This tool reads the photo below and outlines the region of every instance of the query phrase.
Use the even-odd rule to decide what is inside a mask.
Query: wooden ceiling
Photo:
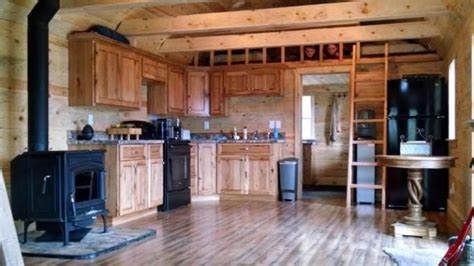
[[[409,41],[410,48],[403,47],[402,50],[438,49],[441,54],[449,43],[441,37],[445,36],[452,37],[452,25],[456,26],[472,12],[473,0],[373,0],[367,1],[255,0],[79,0],[61,0],[60,20],[87,25],[87,21],[97,21],[124,34],[131,39],[133,45],[157,54],[170,53],[189,58],[193,51],[197,51],[312,44],[339,42],[353,42],[394,41],[400,46]]]

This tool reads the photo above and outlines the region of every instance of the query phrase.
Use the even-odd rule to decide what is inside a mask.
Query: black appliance
[[[11,187],[12,211],[15,219],[22,219],[25,224],[25,232],[24,239],[26,243],[28,225],[36,221],[38,230],[44,230],[55,237],[62,237],[65,246],[69,243],[70,232],[79,233],[78,239],[89,231],[85,227],[94,223],[98,215],[105,216],[108,212],[105,208],[105,193],[103,151],[48,151],[48,144],[49,54],[48,50],[49,40],[49,22],[60,8],[59,0],[39,0],[28,16],[27,48],[28,78],[28,151],[16,157],[11,163]],[[104,232],[106,227],[104,218]]]
[[[159,207],[159,211],[166,211],[191,203],[190,180],[190,142],[183,140],[166,140],[164,147],[164,158],[165,162],[164,169],[164,196],[163,205]]]
[[[70,232],[75,232],[76,240],[80,240],[90,229],[86,227],[92,225],[96,222],[96,217],[101,216],[104,224],[104,233],[107,229],[105,218],[108,212],[105,208],[105,184],[104,151],[40,151],[25,153],[16,157],[11,163],[11,185],[12,191],[11,195],[13,218],[24,221],[24,242],[27,242],[27,229],[32,222],[36,222],[36,228],[40,231],[46,231],[45,235],[62,236],[64,246],[69,244]]]
[[[157,134],[157,138],[165,140],[170,139],[178,140],[181,139],[181,124],[179,118],[175,118],[177,119],[157,119],[152,123],[155,125]]]
[[[418,75],[416,76],[407,76],[400,80],[389,80],[388,85],[388,145],[387,154],[392,155],[400,155],[400,137],[404,136],[407,140],[422,140],[431,135],[433,144],[432,155],[448,155],[448,144],[446,140],[448,136],[448,93],[444,83],[444,79],[437,75]],[[446,169],[436,170],[429,169],[424,171],[423,188],[423,197],[422,201],[424,210],[446,210],[449,187],[448,177],[450,172]],[[406,170],[394,168],[387,168],[387,189],[386,200],[389,208],[406,208],[408,203],[407,180],[407,174]],[[417,129],[424,130],[423,136],[417,133]]]
[[[124,121],[119,124],[124,127],[129,126],[135,128],[140,128],[142,129],[142,133],[139,137],[139,139],[144,140],[159,139],[157,133],[157,131],[155,125],[151,123],[146,121],[134,120],[130,120],[128,121]]]

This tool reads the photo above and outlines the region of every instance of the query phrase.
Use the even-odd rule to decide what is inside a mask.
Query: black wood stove
[[[28,152],[18,156],[11,162],[12,172],[12,208],[14,219],[24,220],[24,242],[27,242],[27,229],[32,222],[36,222],[37,230],[44,231],[50,235],[62,236],[64,245],[69,243],[71,232],[81,232],[76,234],[80,240],[90,229],[86,227],[94,224],[98,216],[102,216],[105,231],[107,230],[105,216],[109,213],[105,208],[105,186],[104,151],[51,151],[49,152]]]

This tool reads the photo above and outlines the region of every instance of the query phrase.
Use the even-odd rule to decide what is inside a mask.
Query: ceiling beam
[[[373,1],[336,3],[251,10],[201,14],[187,15],[149,19],[133,19],[123,21],[117,31],[128,36],[141,35],[164,34],[219,33],[234,33],[311,28],[336,25],[353,25],[360,22],[427,17],[446,14],[449,12],[442,0],[405,0]]]
[[[182,4],[205,3],[214,2],[218,2],[218,0],[61,0],[59,14],[68,14],[73,13],[86,12],[89,10],[95,11],[115,9],[124,8],[135,8],[155,6],[178,5]]]
[[[276,32],[214,36],[202,37],[191,37],[168,39],[162,37],[146,36],[139,36],[131,38],[134,45],[140,48],[158,53],[219,50],[268,47],[291,46],[295,46],[311,44],[344,43],[399,40],[415,39],[435,37],[439,36],[439,30],[428,22],[409,22],[405,23],[399,23],[375,25],[342,27]]]

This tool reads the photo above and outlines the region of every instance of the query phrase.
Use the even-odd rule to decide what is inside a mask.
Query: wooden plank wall
[[[9,163],[17,155],[23,152],[27,146],[27,98],[26,89],[27,85],[26,38],[27,27],[26,23],[27,15],[37,1],[31,0],[24,1],[0,1],[0,164],[3,168],[7,186],[9,185],[10,169]],[[94,130],[104,130],[112,123],[116,123],[121,120],[116,109],[87,108],[68,107],[68,49],[67,34],[72,31],[83,30],[93,24],[99,23],[112,26],[114,21],[105,21],[88,15],[87,19],[68,16],[56,16],[50,24],[50,87],[49,144],[51,149],[68,149],[66,140],[67,130],[81,129],[85,124],[88,114],[94,114]]]
[[[314,95],[315,118],[314,122],[316,143],[311,146],[311,171],[310,176],[304,176],[304,185],[346,185],[347,181],[347,166],[348,154],[349,132],[349,84],[334,84],[330,85],[319,85],[319,89],[313,85],[311,89],[303,88],[303,95]],[[339,111],[341,132],[336,137],[336,141],[331,143],[328,138],[330,130],[331,110],[332,109],[333,97],[337,97],[338,93]],[[345,98],[343,95],[345,91]]]
[[[448,76],[448,66],[453,59],[457,60],[455,66],[456,76],[456,141],[450,142],[450,155],[458,157],[454,168],[450,168],[450,192],[447,211],[448,221],[448,229],[452,234],[457,233],[466,217],[468,210],[473,204],[471,197],[472,189],[472,174],[470,166],[473,144],[471,129],[464,122],[474,118],[472,94],[472,69],[473,65],[472,52],[474,48],[472,41],[472,37],[474,33],[474,16],[472,12],[471,15],[460,29],[452,43],[444,60],[443,69]]]

